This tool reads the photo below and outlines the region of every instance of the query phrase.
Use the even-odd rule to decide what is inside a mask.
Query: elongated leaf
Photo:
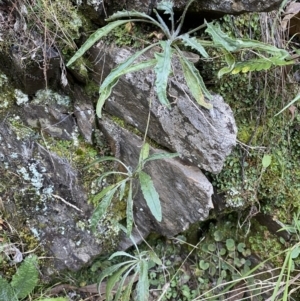
[[[18,301],[18,299],[15,294],[12,287],[7,281],[7,280],[3,278],[0,275],[0,301],[7,301],[9,300],[14,301]]]
[[[158,153],[150,155],[145,161],[144,159],[144,163],[148,162],[149,161],[157,160],[161,159],[165,159],[177,157],[179,156],[179,153],[168,153],[162,152],[164,153]]]
[[[110,175],[120,175],[129,177],[127,176],[130,176],[126,173],[119,172],[115,171],[108,171],[110,172],[106,172],[101,175],[98,180],[99,183],[101,183],[103,179]]]
[[[148,262],[145,260],[141,260],[139,264],[139,280],[137,284],[137,300],[140,301],[148,301],[149,299],[149,288],[148,269]]]
[[[94,204],[98,203],[105,195],[115,187],[118,185],[114,184],[111,184],[113,185],[110,185],[101,190],[101,192],[100,192],[91,198],[91,202]]]
[[[191,93],[199,105],[200,105],[208,109],[212,109],[212,104],[205,102],[203,93],[204,91],[205,96],[209,98],[211,98],[211,94],[209,92],[206,88],[201,76],[199,72],[192,63],[187,60],[184,56],[180,56],[180,60],[182,67],[185,79]]]
[[[123,200],[125,194],[125,190],[127,181],[127,179],[126,179],[122,181],[120,185],[119,198],[120,201]]]
[[[129,301],[130,299],[130,297],[132,290],[133,285],[137,276],[138,272],[135,272],[135,273],[131,279],[126,287],[122,296],[122,301]]]
[[[144,143],[140,152],[139,159],[139,163],[141,163],[146,160],[149,156],[150,146],[148,143]]]
[[[114,252],[109,258],[109,260],[113,260],[112,259],[119,256],[123,256],[128,257],[134,260],[138,260],[136,259],[138,258],[124,251],[116,251],[118,252]]]
[[[149,253],[149,257],[151,261],[152,261],[157,265],[162,265],[162,261],[161,260],[158,256],[154,251],[150,250]]]
[[[120,160],[114,157],[109,156],[105,156],[103,157],[102,157],[92,162],[91,164],[84,168],[84,169],[88,169],[89,168],[97,163],[108,161],[115,161],[119,163],[124,166],[126,170],[129,171],[128,167]]]
[[[288,108],[293,104],[300,99],[300,94],[299,94],[287,105],[279,112],[274,116],[276,116],[280,114],[285,110]]]
[[[161,24],[155,20],[155,19],[148,15],[147,14],[135,11],[121,11],[114,13],[114,14],[105,20],[108,21],[108,22],[122,18],[141,18],[137,20],[134,20],[134,22],[147,22],[147,21],[154,24],[162,29]],[[133,22],[133,20],[126,21],[129,22]]]
[[[15,293],[19,299],[25,298],[29,294],[31,293],[36,286],[38,282],[39,276],[37,268],[38,260],[37,256],[32,256],[25,258],[25,259],[17,270],[16,274],[13,275],[11,283],[10,283]]]
[[[45,298],[39,299],[36,301],[67,301],[71,299],[68,298],[60,297],[57,297],[53,298]]]
[[[288,65],[293,63],[293,61],[287,61],[280,59],[282,58],[274,57],[271,57],[267,58],[262,58],[252,59],[247,61],[239,62],[234,65],[234,67],[231,72],[232,74],[236,74],[240,72],[247,73],[245,72],[253,71],[269,70],[272,66],[283,66]]]
[[[108,278],[106,285],[106,300],[110,300],[111,293],[122,274],[131,267],[132,267],[132,264],[130,264],[123,266],[123,267],[116,271],[113,275]],[[115,299],[116,301],[118,300],[116,299]]]
[[[128,68],[133,64],[133,62],[143,54],[152,48],[158,45],[159,45],[159,43],[155,43],[135,53],[126,59],[124,62],[120,64],[110,72],[110,73],[105,79],[101,85],[99,90],[100,94],[103,90],[103,89],[110,85],[115,79],[127,73]],[[144,65],[140,63],[136,65],[132,68],[128,70],[131,72],[139,70],[145,67],[139,67]],[[133,70],[134,67],[137,70]]]
[[[166,24],[162,18],[158,13],[155,8],[154,10],[153,10],[156,16],[156,17],[158,20],[163,33],[165,34],[168,39],[171,39],[171,34],[169,28]]]
[[[102,109],[106,99],[110,96],[112,89],[117,83],[120,77],[125,74],[127,73],[134,72],[144,69],[149,68],[154,66],[157,62],[154,58],[153,60],[151,60],[140,62],[120,71],[120,72],[116,77],[111,79],[111,83],[106,87],[102,90],[102,84],[100,87],[99,91],[100,95],[97,104],[96,109],[96,113],[99,118],[101,118]]]
[[[101,117],[101,111],[106,99],[110,96],[112,89],[117,83],[120,77],[125,74],[131,72],[139,71],[139,70],[151,67],[156,64],[156,60],[149,60],[145,62],[140,62],[136,64],[132,65],[137,58],[153,47],[157,46],[160,43],[155,43],[137,52],[131,56],[126,60],[111,71],[109,75],[104,80],[99,89],[99,98],[97,104],[96,113],[100,119]]]
[[[79,58],[90,48],[98,41],[104,36],[105,36],[115,28],[123,24],[125,24],[129,22],[134,22],[134,20],[118,20],[98,29],[97,31],[90,35],[90,36],[87,40],[74,55],[68,62],[66,66],[68,67],[69,66],[73,63]]]
[[[127,280],[129,280],[128,283],[130,282],[129,278],[128,278],[130,273],[131,273],[135,266],[134,264],[130,269],[128,269],[126,273],[123,275],[122,279],[119,284],[116,292],[114,300],[116,301],[120,300],[121,293],[123,288],[124,288],[126,281]]]
[[[141,171],[139,174],[139,180],[142,192],[148,206],[151,212],[156,219],[159,223],[162,219],[162,211],[158,193],[157,192],[152,181],[151,177],[147,174],[145,172]]]
[[[125,261],[127,262],[122,262],[114,265],[107,268],[103,271],[101,273],[99,276],[98,289],[99,294],[101,295],[101,289],[100,291],[101,286],[100,286],[103,280],[108,277],[115,272],[123,267],[123,266],[133,262],[136,262],[134,261]]]
[[[192,2],[194,2],[194,0],[190,0],[186,5],[182,14],[180,18],[180,22],[177,28],[175,33],[175,37],[179,35],[180,32],[184,22],[187,11]]]
[[[134,218],[133,215],[133,205],[132,188],[133,190],[132,184],[132,180],[130,180],[128,194],[127,200],[126,215],[127,230],[127,234],[128,236],[131,234],[133,225]]]
[[[178,37],[178,39],[182,40],[184,45],[192,48],[200,53],[204,58],[208,58],[209,56],[205,49],[204,48],[195,37],[191,37],[187,34],[183,34]]]
[[[157,59],[157,63],[154,69],[156,75],[155,88],[158,98],[161,103],[162,104],[170,108],[170,104],[167,98],[167,90],[168,78],[171,72],[171,65],[172,53],[171,42],[169,41],[161,41],[160,43],[163,50],[163,52],[161,53],[155,53],[155,58]]]
[[[260,50],[266,52],[283,60],[291,56],[289,54],[285,49],[280,49],[274,46],[257,41],[245,39],[235,39],[230,37],[220,29],[219,25],[211,23],[206,23],[207,27],[206,31],[210,34],[215,44],[220,46],[224,48],[228,51],[231,52],[243,49],[249,49]]]
[[[111,202],[112,199],[115,193],[119,186],[117,185],[115,185],[112,189],[108,191],[102,199],[102,200],[96,208],[91,217],[91,227],[92,231],[96,231],[96,227],[100,219],[106,211]]]

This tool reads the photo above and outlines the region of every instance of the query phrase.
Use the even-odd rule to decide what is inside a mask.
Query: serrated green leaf
[[[68,67],[73,63],[79,58],[90,48],[98,41],[104,36],[105,36],[111,31],[115,28],[123,24],[125,24],[129,22],[133,22],[135,20],[118,20],[98,29],[97,31],[93,33],[74,55],[68,62],[66,65]]]
[[[128,265],[130,263],[134,263],[137,261],[125,261],[127,262],[122,262],[114,265],[107,268],[103,271],[101,273],[99,276],[98,289],[99,294],[101,295],[101,289],[100,291],[101,286],[100,286],[103,280],[108,277],[115,272],[123,267],[124,265]]]
[[[269,166],[271,163],[272,156],[270,155],[264,154],[262,161],[262,164],[264,168],[270,167]]]
[[[154,66],[157,63],[155,59],[141,62],[137,63],[133,65],[134,61],[147,51],[153,47],[157,46],[160,43],[155,43],[137,52],[129,57],[129,58],[112,70],[102,83],[99,89],[99,97],[96,108],[96,113],[99,118],[101,117],[102,108],[104,104],[106,99],[110,96],[112,89],[117,83],[121,76],[127,73],[134,72],[147,68]]]
[[[115,184],[111,186],[116,186],[112,188],[103,196],[102,200],[96,208],[93,213],[91,217],[91,227],[92,231],[95,231],[98,223],[101,218],[106,211],[111,202],[111,201],[119,186]]]
[[[148,206],[151,212],[156,219],[157,221],[161,222],[162,218],[162,213],[161,206],[158,193],[157,192],[152,181],[151,177],[147,174],[145,172],[141,171],[139,174],[139,180],[142,192]]]
[[[139,279],[137,285],[137,301],[148,301],[149,299],[149,288],[148,269],[148,262],[145,260],[141,260],[138,267],[139,271]]]
[[[139,163],[141,163],[146,160],[149,156],[150,149],[150,145],[148,143],[144,143],[140,152],[139,159]]]
[[[133,215],[133,207],[132,186],[132,180],[130,180],[128,194],[127,200],[126,213],[126,217],[127,231],[127,235],[129,236],[131,234],[133,225],[134,218]]]
[[[121,293],[125,285],[127,279],[128,280],[129,275],[134,268],[136,266],[134,265],[129,269],[128,269],[126,273],[123,276],[118,286],[115,296],[114,300],[116,301],[120,300]],[[130,280],[129,281],[130,283]]]
[[[99,91],[100,96],[99,96],[96,107],[96,113],[99,118],[101,118],[102,114],[102,109],[104,105],[105,101],[111,94],[113,87],[117,84],[120,77],[125,74],[128,73],[134,72],[154,66],[157,63],[155,59],[151,60],[149,60],[145,62],[141,62],[128,67],[128,68],[123,70],[119,73],[117,74],[115,78],[111,78],[111,82],[104,88],[103,89],[101,84]],[[107,77],[110,77],[110,73],[109,76]]]
[[[192,63],[187,60],[184,56],[180,56],[180,60],[185,79],[191,93],[199,105],[200,105],[208,109],[210,109],[213,107],[212,104],[205,102],[203,93],[204,93],[206,97],[211,98],[211,94],[209,92],[206,88],[201,76],[199,72]]]
[[[275,56],[281,60],[283,60],[290,57],[289,53],[286,50],[277,48],[277,47],[267,44],[258,41],[245,39],[238,39],[232,38],[225,33],[221,30],[219,25],[211,23],[206,23],[207,27],[206,32],[210,34],[213,40],[215,45],[218,45],[230,52],[232,52],[243,49],[251,49],[260,50],[268,53]]]
[[[145,161],[144,159],[144,163],[148,162],[149,161],[164,159],[168,159],[176,157],[180,156],[179,155],[179,153],[168,153],[164,152],[162,153],[157,153],[150,155]]]
[[[119,280],[119,279],[124,272],[132,266],[132,264],[127,264],[118,270],[113,274],[109,277],[106,283],[106,300],[110,300],[112,298],[110,298],[112,291],[114,288],[116,284]],[[116,301],[118,300],[116,299],[115,299]]]
[[[20,299],[24,298],[33,291],[38,282],[39,276],[37,267],[38,263],[38,260],[37,256],[32,256],[25,258],[25,259],[17,270],[16,274],[13,275],[12,280],[10,284],[12,287],[17,297]]]
[[[178,37],[178,39],[182,40],[184,45],[192,48],[200,53],[204,58],[208,58],[209,56],[208,54],[202,45],[198,41],[195,37],[191,37],[187,34],[183,34]]]
[[[161,1],[161,2],[157,4],[157,9],[160,10],[164,11],[164,14],[168,14],[172,15],[173,13],[173,2],[168,0],[166,1]]]
[[[167,90],[168,78],[171,72],[171,64],[172,54],[171,41],[161,41],[160,44],[162,48],[163,52],[161,53],[155,53],[155,57],[157,61],[157,63],[154,69],[156,75],[155,88],[158,98],[162,105],[164,105],[170,108],[170,104],[167,98]]]
[[[123,200],[125,193],[126,186],[127,180],[128,179],[124,180],[123,180],[120,185],[119,197],[119,201]]]
[[[245,62],[240,62],[236,63],[232,71],[231,72],[232,74],[236,74],[242,71],[242,72],[255,71],[267,70],[271,68],[272,64],[272,61],[269,59],[252,59],[254,60],[243,61]]]
[[[135,272],[135,274],[133,276],[130,280],[124,291],[123,295],[122,296],[122,301],[129,301],[130,299],[130,297],[132,290],[133,285],[135,281],[135,279],[137,276],[138,272]]]
[[[18,298],[17,298],[11,285],[5,279],[0,276],[0,301],[18,301]]]

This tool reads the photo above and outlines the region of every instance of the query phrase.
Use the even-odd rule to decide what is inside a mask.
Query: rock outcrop
[[[194,14],[198,13],[202,14],[222,14],[220,15],[229,14],[239,14],[247,12],[264,12],[273,10],[278,8],[282,2],[281,0],[272,1],[272,0],[261,1],[257,0],[239,0],[241,1],[231,0],[222,1],[216,0],[197,0],[192,3],[189,10],[189,13]],[[106,9],[106,14],[114,12],[117,10],[127,9],[125,10],[135,10],[149,14],[150,14],[157,5],[162,0],[131,0],[124,2],[112,3],[109,1],[102,3],[97,4],[99,5],[94,5],[94,10],[98,12],[99,15],[102,12],[103,19],[105,15],[103,8],[103,4]],[[182,12],[189,1],[187,0],[174,0],[174,9],[179,12]]]
[[[135,216],[135,222],[140,231],[145,235],[154,232],[170,237],[188,229],[189,225],[201,220],[205,220],[209,214],[209,210],[213,207],[211,199],[213,189],[211,184],[204,175],[197,167],[184,164],[180,159],[164,159],[152,161],[146,164],[145,170],[151,177],[153,181],[161,202],[163,218],[161,223],[157,222],[150,212],[140,190],[136,193],[134,198]],[[113,151],[120,160],[133,169],[137,166],[142,139],[128,130],[120,127],[108,118],[105,118],[100,121],[101,128],[110,144]],[[159,152],[159,150],[151,147],[151,153]]]
[[[123,76],[120,81],[114,88],[110,97],[106,102],[105,110],[113,116],[117,116],[143,133],[147,127],[149,103],[151,103],[150,109],[151,115],[147,135],[156,142],[163,147],[180,154],[181,158],[188,161],[199,168],[214,173],[220,173],[225,159],[230,153],[236,141],[237,130],[231,109],[224,101],[221,96],[215,95],[212,101],[213,109],[209,110],[204,109],[194,103],[184,82],[182,71],[174,61],[174,75],[169,82],[169,100],[174,103],[171,110],[167,109],[160,105],[153,92],[154,74],[153,70],[144,70]],[[130,49],[114,47],[105,48],[101,42],[90,51],[90,59],[97,62],[94,67],[94,80],[99,83],[101,79],[99,75],[106,75],[118,64],[134,53]],[[151,54],[147,53],[140,60],[148,60]],[[100,59],[96,60],[100,52],[102,54]]]

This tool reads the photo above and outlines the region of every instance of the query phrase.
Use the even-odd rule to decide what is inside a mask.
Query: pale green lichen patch
[[[10,86],[10,83],[8,77],[4,74],[0,72],[0,112],[7,109],[13,104],[15,97],[14,89]]]
[[[33,100],[32,101],[33,104],[46,104],[51,105],[51,104],[55,105],[56,104],[67,107],[70,106],[71,101],[69,97],[55,92],[49,89],[45,89],[47,90],[41,90],[37,91]]]

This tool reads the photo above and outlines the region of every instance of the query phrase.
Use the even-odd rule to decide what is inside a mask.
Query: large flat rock
[[[145,172],[149,174],[153,181],[161,202],[163,218],[161,223],[157,222],[150,212],[140,190],[135,193],[134,201],[135,217],[135,221],[142,234],[146,235],[153,231],[166,236],[173,236],[183,231],[188,229],[189,225],[198,221],[204,220],[208,217],[209,211],[213,206],[211,198],[213,191],[212,185],[201,171],[196,167],[190,166],[184,163],[178,158],[164,159],[147,162],[145,168]],[[120,127],[108,118],[104,118],[100,123],[101,128],[110,144],[116,156],[128,166],[131,166],[133,170],[137,165],[142,142],[141,138],[127,130]],[[151,146],[151,153],[160,151]]]
[[[168,91],[169,99],[173,104],[170,111],[160,104],[153,90],[154,76],[153,70],[144,70],[123,76],[114,88],[110,97],[106,102],[105,111],[124,120],[143,133],[147,127],[148,114],[150,105],[151,115],[148,130],[148,136],[163,147],[180,154],[181,158],[190,162],[202,169],[218,174],[222,169],[225,159],[230,153],[236,142],[237,130],[232,111],[220,95],[214,95],[211,101],[213,109],[207,110],[194,103],[184,82],[182,72],[177,62],[173,61],[173,68],[174,76],[170,78]],[[90,51],[92,61],[96,62],[94,69],[94,80],[100,83],[102,75],[106,75],[118,64],[134,53],[129,48],[107,47],[100,43]],[[140,60],[148,59],[151,53],[147,53]]]

